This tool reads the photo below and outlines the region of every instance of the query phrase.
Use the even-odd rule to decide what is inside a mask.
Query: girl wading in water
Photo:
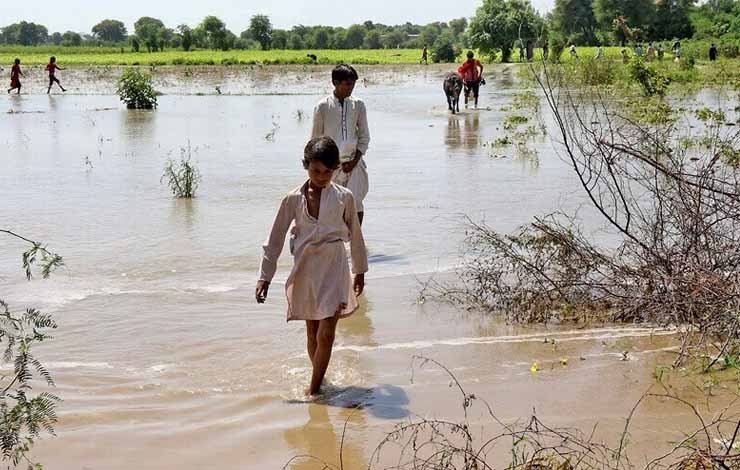
[[[259,304],[264,302],[282,250],[287,232],[291,226],[291,252],[294,257],[294,265],[285,285],[288,307],[287,320],[305,320],[307,328],[307,349],[313,368],[310,386],[306,391],[307,395],[317,395],[330,361],[337,321],[352,314],[358,305],[357,297],[364,291],[364,274],[368,268],[367,255],[353,195],[350,191],[332,182],[333,173],[339,166],[339,148],[329,136],[310,139],[304,150],[303,165],[308,174],[308,181],[288,193],[283,199],[268,238],[264,245],[259,280],[256,287],[256,299]],[[351,276],[344,242],[350,243],[354,280]]]

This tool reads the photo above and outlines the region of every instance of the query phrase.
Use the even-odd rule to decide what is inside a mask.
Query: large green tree
[[[7,44],[16,44],[28,46],[33,46],[45,43],[48,39],[48,31],[45,26],[31,22],[21,21],[21,22],[9,25],[1,29],[3,42]]]
[[[135,32],[138,39],[140,41],[144,44],[149,52],[158,51],[162,45],[163,40],[166,35],[166,28],[161,20],[154,18],[145,16],[138,19],[134,24]]]
[[[116,42],[116,43],[125,41],[127,33],[124,23],[118,20],[106,19],[93,26],[92,31],[93,35],[98,39],[108,42]]]
[[[650,28],[654,13],[654,0],[594,0],[594,13],[603,33],[612,33],[618,42],[622,45],[631,40],[641,40],[645,30]]]
[[[346,49],[357,49],[361,48],[364,42],[365,37],[366,33],[366,29],[364,25],[355,24],[348,27],[344,43]]]
[[[649,31],[649,35],[652,40],[660,40],[676,38],[689,38],[693,36],[694,29],[689,17],[689,14],[693,7],[694,0],[657,0],[655,6],[655,12],[651,26]]]
[[[520,37],[524,40],[538,38],[543,31],[544,21],[532,6],[529,0],[483,0],[483,4],[478,9],[475,16],[470,24],[469,31],[471,45],[484,53],[500,51],[504,62],[509,62],[513,45]]]
[[[271,46],[272,49],[276,49],[281,50],[286,49],[288,44],[288,32],[284,30],[273,30]]]
[[[61,44],[64,46],[80,46],[82,43],[82,38],[80,34],[70,31],[66,31],[62,36],[62,40]]]
[[[229,33],[225,26],[225,23],[216,16],[206,16],[198,28],[202,30],[205,34],[205,38],[206,42],[211,49],[220,50],[224,50],[228,49],[228,41]]]
[[[593,11],[593,0],[556,0],[554,8],[552,12],[551,29],[559,33],[570,42],[579,45],[593,45],[598,42],[597,37],[598,24]]]
[[[273,29],[269,17],[265,15],[255,15],[251,17],[249,27],[247,31],[250,38],[258,42],[263,50],[268,50],[271,46]]]

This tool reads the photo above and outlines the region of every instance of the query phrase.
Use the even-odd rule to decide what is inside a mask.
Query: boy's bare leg
[[[318,393],[328,367],[331,356],[337,322],[339,318],[338,315],[330,318],[320,320],[319,323],[317,338],[317,348],[314,355],[313,368],[311,383],[309,390],[309,395],[314,395]]]
[[[363,221],[364,215],[364,211],[359,211],[361,212],[357,212],[358,218],[360,224],[361,226]]]
[[[314,364],[314,360],[315,354],[318,344],[318,338],[317,338],[319,327],[319,320],[306,320],[307,332],[307,351],[312,364]]]

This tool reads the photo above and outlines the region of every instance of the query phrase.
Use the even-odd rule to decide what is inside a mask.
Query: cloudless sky
[[[195,27],[206,15],[215,15],[222,19],[230,30],[238,35],[248,27],[250,17],[255,14],[265,14],[270,17],[273,27],[287,29],[297,24],[310,25],[346,26],[366,20],[391,25],[409,22],[422,24],[462,17],[472,17],[483,0],[359,0],[351,1],[329,0],[207,0],[203,1],[187,0],[182,1],[168,0],[0,0],[3,4],[0,8],[0,27],[23,20],[35,22],[47,26],[49,33],[71,31],[90,33],[91,27],[104,18],[117,19],[125,23],[129,33],[133,33],[133,24],[140,16],[150,16],[161,19],[167,27],[173,28],[182,23]],[[542,13],[550,10],[555,0],[532,0],[533,6]]]

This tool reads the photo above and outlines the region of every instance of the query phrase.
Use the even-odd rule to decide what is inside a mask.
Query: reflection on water
[[[374,329],[371,317],[372,307],[372,303],[368,301],[367,297],[363,295],[359,299],[359,305],[356,311],[349,317],[338,322],[337,327],[337,331],[342,343],[360,344],[367,346],[373,346],[377,344],[373,337]]]
[[[449,114],[445,136],[445,144],[451,150],[465,150],[465,154],[472,156],[482,154],[480,142],[480,113],[485,111],[468,109],[461,112],[455,115]]]
[[[289,468],[299,470],[314,470],[324,468],[326,464],[340,467],[340,457],[342,463],[342,467],[346,469],[360,469],[367,468],[367,461],[363,449],[356,440],[346,438],[342,444],[342,433],[346,431],[351,434],[354,428],[361,428],[366,425],[365,412],[361,409],[355,408],[339,414],[334,422],[329,415],[329,408],[322,404],[311,404],[307,406],[308,420],[304,425],[284,431],[283,438],[290,448],[295,449],[293,458]]]

